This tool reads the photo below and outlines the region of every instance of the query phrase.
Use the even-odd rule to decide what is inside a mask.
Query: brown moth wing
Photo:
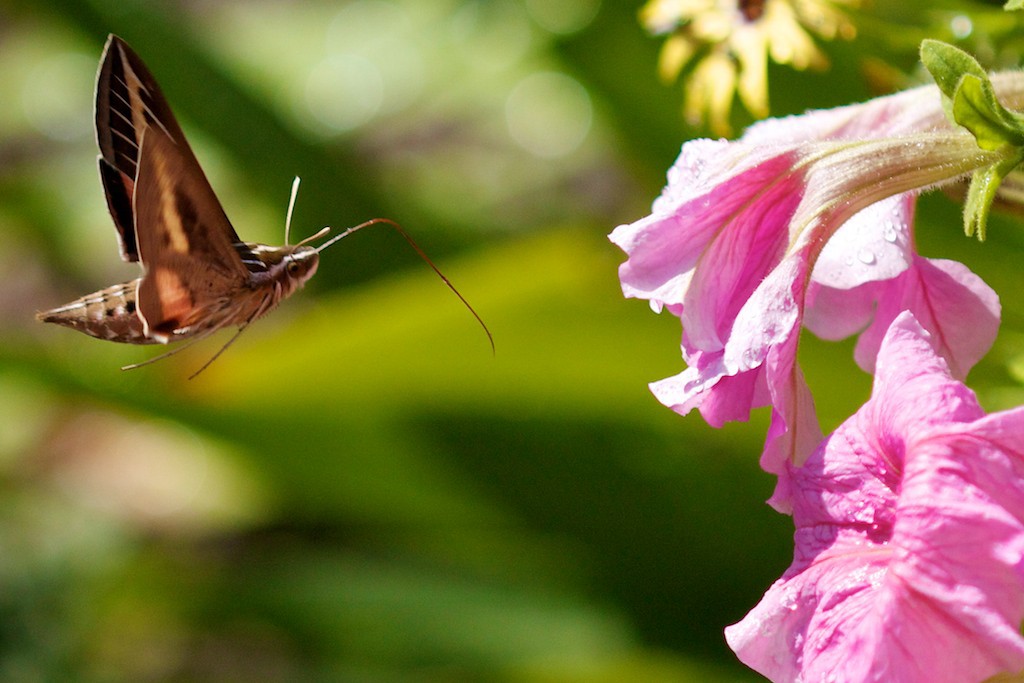
[[[100,148],[99,169],[107,200],[109,210],[119,234],[122,258],[128,261],[138,261],[138,254],[132,205],[132,198],[138,167],[139,148],[144,131],[150,125],[159,126],[178,143],[188,146],[183,134],[155,80],[142,61],[123,40],[111,33],[108,38],[102,54],[97,77],[95,99],[95,125],[97,142]]]
[[[234,295],[243,293],[249,285],[250,275],[235,245],[238,239],[227,217],[194,156],[184,147],[175,143],[160,127],[147,127],[141,140],[133,207],[136,224],[138,254],[145,268],[145,274],[138,287],[137,310],[145,325],[145,333],[164,343],[174,335],[188,336],[199,331],[187,329],[222,312]]]
[[[122,259],[129,261],[139,261],[137,234],[132,204],[139,163],[141,142],[147,128],[153,127],[162,131],[179,147],[181,155],[190,159],[198,170],[198,163],[167,101],[154,78],[139,56],[118,36],[110,34],[101,57],[96,86],[95,119],[96,135],[101,154],[98,162],[109,210],[119,234]],[[228,224],[228,229],[234,242],[240,241]]]

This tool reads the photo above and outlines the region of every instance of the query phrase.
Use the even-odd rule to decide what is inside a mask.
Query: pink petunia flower
[[[748,418],[751,408],[772,405],[772,419],[761,464],[767,471],[782,475],[788,462],[799,464],[822,438],[810,395],[796,363],[798,336],[808,302],[826,301],[831,311],[807,317],[814,330],[831,339],[851,334],[876,321],[859,346],[858,361],[870,369],[880,334],[899,310],[873,310],[881,302],[902,301],[949,343],[942,350],[958,372],[966,372],[992,342],[999,317],[998,299],[986,285],[961,267],[924,260],[914,254],[910,229],[914,193],[993,163],[993,153],[980,151],[971,135],[946,123],[937,87],[929,86],[853,106],[760,123],[736,142],[699,140],[686,143],[650,216],[616,229],[610,238],[629,255],[619,270],[625,296],[648,299],[655,310],[667,308],[683,321],[682,356],[689,367],[679,375],[650,385],[658,399],[683,415],[696,407],[711,425]],[[992,77],[1004,99],[1024,103],[1024,83],[1018,74]],[[947,329],[953,312],[943,302],[956,302],[957,312],[972,311],[968,334],[953,334]],[[782,511],[789,508],[784,480],[770,502]],[[946,288],[939,296],[932,289],[938,281]],[[939,305],[931,316],[921,306]]]
[[[874,389],[870,400],[815,451],[802,467],[788,465],[794,490],[795,555],[793,564],[742,621],[726,629],[726,639],[742,661],[773,681],[899,681],[903,683],[965,683],[1024,669],[1024,639],[1019,631],[1024,612],[1024,407],[986,416],[970,390],[954,379],[945,361],[936,353],[930,337],[909,313],[902,313],[892,323],[878,351]]]

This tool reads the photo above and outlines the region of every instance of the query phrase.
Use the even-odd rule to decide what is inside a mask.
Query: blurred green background
[[[740,619],[791,561],[791,521],[763,505],[774,483],[757,466],[766,418],[716,431],[657,405],[645,383],[680,372],[678,320],[621,297],[615,269],[623,257],[605,238],[615,226],[644,216],[683,140],[703,133],[682,125],[680,89],[657,81],[658,40],[637,24],[638,3],[608,0],[378,0],[293,2],[92,0],[0,2],[0,680],[9,681],[737,681],[758,680],[727,651],[721,629]],[[384,228],[361,232],[327,251],[310,286],[252,328],[200,377],[186,380],[218,347],[216,340],[129,374],[117,368],[153,355],[154,349],[107,344],[33,320],[34,313],[138,274],[120,259],[97,176],[91,123],[94,74],[107,32],[118,32],[143,57],[161,84],[241,237],[279,245],[291,178],[303,177],[292,234],[387,216],[401,222],[473,304],[495,334],[496,355],[469,314],[397,235]],[[904,3],[862,11],[858,41],[825,45],[833,68],[823,73],[769,72],[774,112],[789,113],[864,99],[883,74],[913,74],[920,37],[949,38],[950,19],[968,11],[980,29],[961,42],[994,64],[1020,61],[995,3]],[[964,260],[1003,295],[1007,318],[997,346],[971,378],[989,409],[1020,403],[1022,306],[1016,299],[1024,240],[1014,219],[997,219],[982,247],[961,237],[958,205],[939,195],[923,202],[917,235],[925,254]],[[852,365],[850,344],[824,344],[806,335],[801,354],[827,430],[866,399],[871,380]]]

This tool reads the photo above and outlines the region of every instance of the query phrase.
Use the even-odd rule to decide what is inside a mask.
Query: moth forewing
[[[133,206],[139,255],[145,271],[138,293],[138,310],[148,332],[162,341],[190,334],[192,328],[240,324],[246,320],[229,320],[232,300],[243,294],[251,279],[250,271],[243,263],[233,239],[234,231],[197,162],[160,129],[149,128],[142,137]]]

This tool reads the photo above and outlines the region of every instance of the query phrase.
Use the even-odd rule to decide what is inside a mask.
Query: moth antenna
[[[422,249],[398,223],[386,218],[374,218],[358,225],[348,228],[315,249],[318,253],[347,236],[364,228],[379,224],[385,224],[390,226],[398,232],[444,283],[458,298],[473,316],[486,334],[493,354],[495,353],[495,347],[493,337],[491,332],[480,316],[452,283],[440,270]],[[330,228],[326,228],[317,233],[317,235],[325,234]],[[305,242],[312,238],[308,238]]]
[[[296,176],[293,181],[286,219],[285,232],[285,245],[290,245],[290,229],[293,212],[297,197],[297,194],[300,182],[300,178]]]

